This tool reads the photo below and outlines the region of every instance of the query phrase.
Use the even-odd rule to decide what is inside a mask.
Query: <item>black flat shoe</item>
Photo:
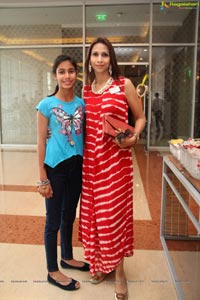
[[[72,280],[68,285],[62,285],[62,284],[58,282],[54,279],[48,274],[47,278],[48,282],[64,290],[71,291],[77,290],[81,287],[76,287],[76,283],[79,282],[73,279]]]
[[[81,271],[88,271],[90,270],[90,266],[89,264],[84,262],[84,265],[81,267],[73,266],[68,264],[62,260],[60,262],[61,267],[67,269],[73,269]]]

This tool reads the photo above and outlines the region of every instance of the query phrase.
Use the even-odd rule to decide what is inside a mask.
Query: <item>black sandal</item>
[[[64,285],[60,283],[54,279],[48,274],[47,278],[48,282],[64,290],[71,291],[77,290],[81,287],[79,286],[80,287],[76,287],[76,285],[78,281],[77,281],[72,278],[71,282],[67,285]]]
[[[81,271],[89,271],[90,269],[90,265],[88,263],[84,262],[83,266],[81,267],[69,265],[69,264],[62,260],[60,262],[61,267],[67,269],[73,269]]]

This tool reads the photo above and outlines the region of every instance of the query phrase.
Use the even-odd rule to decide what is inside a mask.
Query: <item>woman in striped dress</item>
[[[133,256],[133,203],[132,199],[133,195],[133,173],[131,147],[135,145],[139,136],[145,125],[146,120],[141,106],[136,94],[135,88],[130,80],[121,76],[118,68],[114,49],[110,42],[105,38],[98,38],[91,45],[89,49],[85,64],[87,85],[84,88],[84,98],[86,106],[86,121],[85,144],[83,167],[83,183],[82,190],[79,234],[84,248],[85,258],[90,261],[91,283],[99,283],[104,280],[106,275],[115,270],[115,299],[126,300],[128,297],[126,278],[124,271],[124,257]],[[103,115],[108,114],[124,122],[128,122],[128,108],[129,106],[134,116],[135,124],[135,132],[132,137],[123,139],[121,142],[103,134]]]

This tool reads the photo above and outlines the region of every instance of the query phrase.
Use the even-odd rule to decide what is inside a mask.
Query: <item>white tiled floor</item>
[[[68,300],[101,300],[114,299],[114,277],[110,277],[104,282],[98,285],[92,285],[89,281],[90,278],[88,273],[80,272],[73,270],[68,273],[64,270],[66,274],[71,276],[80,281],[81,285],[81,289],[74,292],[69,292],[61,290],[47,283],[46,278],[46,269],[44,255],[44,247],[40,246],[24,245],[0,244],[0,263],[2,272],[0,278],[0,300],[61,300],[65,299]],[[129,296],[130,300],[176,300],[176,294],[166,262],[162,251],[150,251],[136,250],[134,257],[125,259],[125,268],[128,282]],[[83,253],[82,249],[77,247],[74,252],[77,259],[83,259]]]

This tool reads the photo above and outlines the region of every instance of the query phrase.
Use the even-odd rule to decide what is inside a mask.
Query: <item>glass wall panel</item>
[[[148,66],[152,62],[152,72],[149,77],[151,84],[151,99],[145,98],[146,113],[156,91],[164,101],[161,129],[157,129],[155,118],[152,114],[150,146],[168,146],[168,139],[179,136],[186,138],[191,134],[192,110],[192,102],[194,82],[193,64],[194,60],[195,26],[197,9],[193,7],[180,9],[171,2],[161,2],[152,4],[152,40],[153,44],[150,44],[150,17],[151,7],[149,3],[102,5],[38,7],[0,8],[0,80],[1,84],[0,97],[0,118],[2,133],[1,144],[31,144],[36,142],[35,113],[35,105],[39,99],[51,92],[55,84],[51,77],[51,63],[57,55],[62,52],[72,55],[78,62],[80,66],[79,80],[76,87],[77,94],[81,95],[83,75],[82,70],[82,57],[84,42],[86,42],[86,52],[90,43],[98,36],[106,36],[114,44],[118,62],[125,76],[133,78],[136,85],[140,82]],[[194,137],[200,137],[200,121],[199,116],[200,112],[199,79],[199,50],[198,48],[197,63],[197,73],[195,89],[195,110]],[[86,12],[86,26],[85,30],[86,40],[83,40],[83,8]],[[150,63],[149,48],[153,45],[151,62]],[[167,48],[159,44],[168,43]],[[17,126],[13,126],[14,115]],[[193,43],[189,46],[182,46],[186,43]],[[31,126],[23,126],[26,122]],[[181,43],[179,48],[176,43]],[[134,44],[140,44],[136,48]],[[198,3],[191,1],[187,3]]]
[[[149,30],[150,8],[149,4],[140,4],[128,5],[122,4],[124,5],[86,6],[86,43],[91,43],[92,40],[99,36],[107,36],[112,43],[149,43]]]
[[[53,80],[51,71],[53,62],[57,55],[64,53],[72,56],[80,65],[78,79],[74,93],[81,97],[82,81],[82,48],[54,48],[52,49],[31,49],[0,50],[0,69],[1,91],[0,98],[1,108],[1,112],[2,144],[36,144],[36,113],[35,106],[41,99],[54,91],[56,82]]]
[[[122,62],[141,63],[149,62],[149,48],[147,47],[115,47],[115,52],[117,56],[117,60],[118,62]]]
[[[83,27],[82,22],[82,6],[76,6],[70,7],[35,7],[25,8],[0,8],[0,45],[3,46],[36,45],[44,45],[73,44],[82,43]]]
[[[192,109],[193,79],[194,73],[193,69],[194,47],[185,47],[181,46],[179,47],[153,47],[152,52],[152,99],[155,98],[155,93],[159,93],[160,100],[158,100],[154,107],[154,99],[152,101],[151,135],[151,145],[162,146],[168,146],[168,139],[180,137],[186,139],[189,137],[191,132]],[[155,112],[159,111],[159,113]]]
[[[195,42],[195,29],[196,15],[197,11],[196,6],[194,8],[190,7],[190,9],[186,9],[187,7],[181,9],[178,7],[173,5],[174,2],[170,2],[169,5],[165,4],[165,6],[161,6],[161,4],[153,4],[153,20],[152,35],[152,39],[153,43],[190,43]]]
[[[200,138],[200,104],[200,46],[199,44],[197,55],[196,75],[196,82],[195,99],[195,116],[194,133],[194,137],[196,138]]]

